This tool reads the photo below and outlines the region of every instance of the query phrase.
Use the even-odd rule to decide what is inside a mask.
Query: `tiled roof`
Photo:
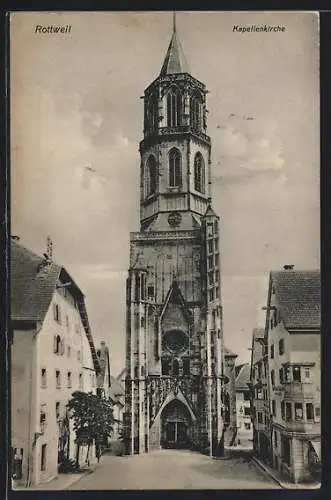
[[[63,267],[51,261],[48,262],[43,258],[32,252],[17,242],[11,241],[11,248],[10,270],[11,306],[11,321],[36,321],[43,322],[52,300],[53,295],[56,289],[56,284],[62,275],[66,277],[71,283],[76,295],[79,311],[90,347],[93,360],[96,371],[98,372],[100,368],[98,359],[95,350],[91,331],[87,315],[83,293]]]
[[[14,320],[30,320],[43,321],[54,292],[56,283],[61,271],[61,267],[52,262],[46,265],[42,265],[44,259],[40,257],[16,242],[12,242],[11,247],[11,261],[10,265],[11,273],[11,318]]]
[[[321,288],[320,271],[307,271],[285,270],[283,271],[275,271],[271,272],[271,285],[274,285],[276,296],[280,311],[281,318],[284,322],[285,327],[289,329],[302,328],[320,328],[321,320],[320,301],[321,303]]]
[[[189,67],[185,56],[180,42],[176,32],[176,30],[174,30],[165,58],[160,74],[161,77],[172,74],[183,73],[190,73]]]
[[[250,366],[247,362],[246,364],[241,365],[239,372],[236,377],[235,383],[236,389],[237,391],[244,390],[248,390],[249,388],[247,384],[250,382]]]

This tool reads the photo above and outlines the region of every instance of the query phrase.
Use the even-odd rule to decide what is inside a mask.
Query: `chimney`
[[[287,264],[283,266],[284,270],[293,270],[295,266],[292,264]]]

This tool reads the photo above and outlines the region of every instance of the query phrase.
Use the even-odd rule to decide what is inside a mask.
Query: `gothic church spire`
[[[160,74],[161,77],[172,74],[183,73],[191,73],[185,56],[180,42],[177,34],[176,23],[176,16],[174,12],[173,17],[173,32],[172,36],[167,52]]]

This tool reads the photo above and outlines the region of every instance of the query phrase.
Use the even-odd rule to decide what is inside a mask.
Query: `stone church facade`
[[[125,427],[129,454],[137,454],[160,448],[192,448],[216,457],[221,453],[224,429],[222,415],[223,357],[222,309],[220,291],[219,218],[212,209],[211,190],[211,140],[207,133],[206,86],[191,75],[179,40],[174,20],[173,35],[160,74],[144,91],[144,136],[140,144],[140,232],[130,233],[130,263],[127,282],[126,371],[125,390]]]

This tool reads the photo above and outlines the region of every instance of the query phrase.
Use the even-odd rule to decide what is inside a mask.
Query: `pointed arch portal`
[[[192,418],[189,410],[185,404],[178,399],[172,399],[163,409],[161,415],[161,426],[162,424],[161,433],[161,446],[164,448],[188,448],[191,442],[190,437],[190,428],[192,424]]]

